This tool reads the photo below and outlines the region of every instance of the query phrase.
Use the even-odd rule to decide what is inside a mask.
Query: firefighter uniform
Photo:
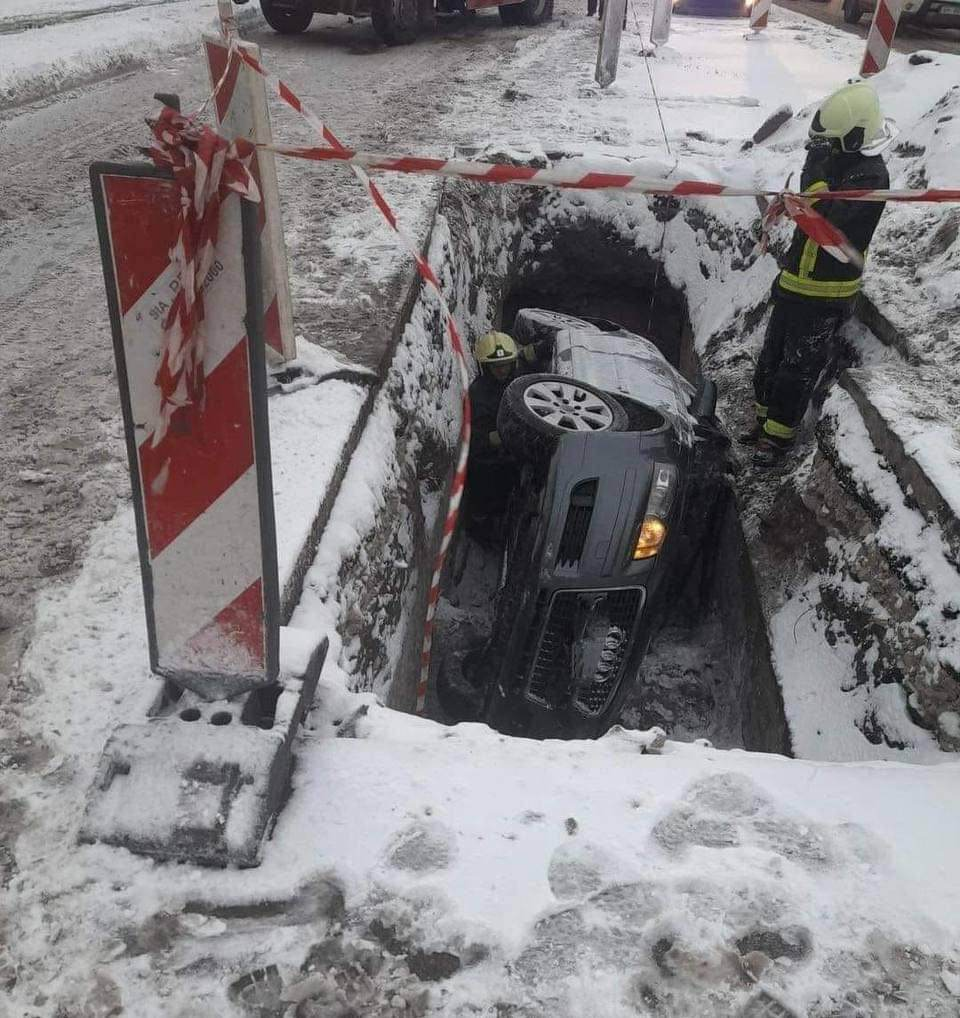
[[[797,227],[773,288],[773,310],[754,377],[758,426],[753,434],[759,441],[757,459],[769,463],[791,444],[815,386],[832,353],[834,337],[860,290],[861,269],[849,263],[841,263]],[[811,124],[812,143],[801,175],[801,190],[810,196],[826,190],[888,189],[890,176],[880,155],[864,155],[860,150],[882,126],[877,98],[868,85],[859,83],[841,90],[825,102]],[[844,233],[864,257],[885,205],[880,202],[814,200],[816,210]]]
[[[469,391],[472,424],[466,487],[467,505],[465,515],[469,525],[504,512],[510,492],[518,481],[519,471],[514,459],[502,447],[497,429],[497,415],[504,391],[514,379],[533,370],[549,355],[549,341],[518,347],[511,337],[504,333],[494,332],[481,337],[473,350],[481,370],[471,385]]]

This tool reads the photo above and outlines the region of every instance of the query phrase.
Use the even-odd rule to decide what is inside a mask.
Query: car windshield
[[[696,390],[667,360],[652,342],[612,323],[585,319],[538,309],[522,309],[517,315],[515,330],[521,343],[553,338],[553,371],[586,383],[612,394],[623,396],[655,409],[664,416],[685,444],[692,443],[695,419],[687,410]]]

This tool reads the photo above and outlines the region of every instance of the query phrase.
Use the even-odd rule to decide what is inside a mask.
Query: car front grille
[[[531,700],[549,707],[556,707],[570,695],[578,710],[588,716],[597,716],[604,710],[618,687],[643,602],[643,591],[640,587],[608,591],[557,591],[548,605],[541,603],[536,613],[522,667],[527,677],[526,694]],[[579,600],[585,597],[595,601],[600,625],[594,627],[591,640],[596,642],[596,664],[589,679],[575,686],[573,663]]]

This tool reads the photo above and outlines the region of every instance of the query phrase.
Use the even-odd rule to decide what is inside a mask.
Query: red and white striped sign
[[[866,77],[877,73],[886,67],[902,9],[902,0],[878,0],[867,38],[866,47],[859,75]]]
[[[286,253],[274,154],[266,147],[261,147],[250,166],[261,193],[259,212],[261,231],[261,275],[265,321],[265,340],[270,360],[289,360],[297,356]],[[230,140],[241,138],[262,146],[270,146],[272,135],[264,79],[236,56],[231,57],[230,44],[218,36],[204,36],[204,49],[214,94],[214,106],[220,135]],[[259,47],[236,39],[234,45],[243,49],[259,62]]]
[[[769,13],[772,5],[772,0],[754,0],[751,10],[749,26],[754,32],[758,32],[764,29],[768,26]]]
[[[277,585],[272,500],[260,497],[271,489],[262,349],[248,338],[245,324],[244,271],[241,249],[241,197],[231,189],[220,200],[215,249],[195,294],[203,313],[193,322],[192,348],[200,353],[199,387],[188,401],[171,406],[164,425],[157,427],[158,408],[167,399],[158,365],[168,359],[172,311],[192,279],[173,253],[182,246],[183,187],[162,172],[100,163],[91,172],[134,491],[152,669],[203,695],[229,696],[272,680],[277,675]]]

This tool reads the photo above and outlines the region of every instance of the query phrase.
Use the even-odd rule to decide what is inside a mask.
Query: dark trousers
[[[772,314],[754,376],[758,417],[766,417],[768,425],[766,430],[777,437],[790,439],[801,420],[818,379],[831,357],[836,333],[845,316],[844,310],[836,307],[824,307],[815,300],[797,301],[775,297]]]
[[[473,457],[468,461],[468,469],[465,490],[465,514],[467,518],[494,516],[505,512],[510,495],[518,483],[519,477],[519,469],[513,459],[505,454],[499,457],[493,456],[485,458]]]

